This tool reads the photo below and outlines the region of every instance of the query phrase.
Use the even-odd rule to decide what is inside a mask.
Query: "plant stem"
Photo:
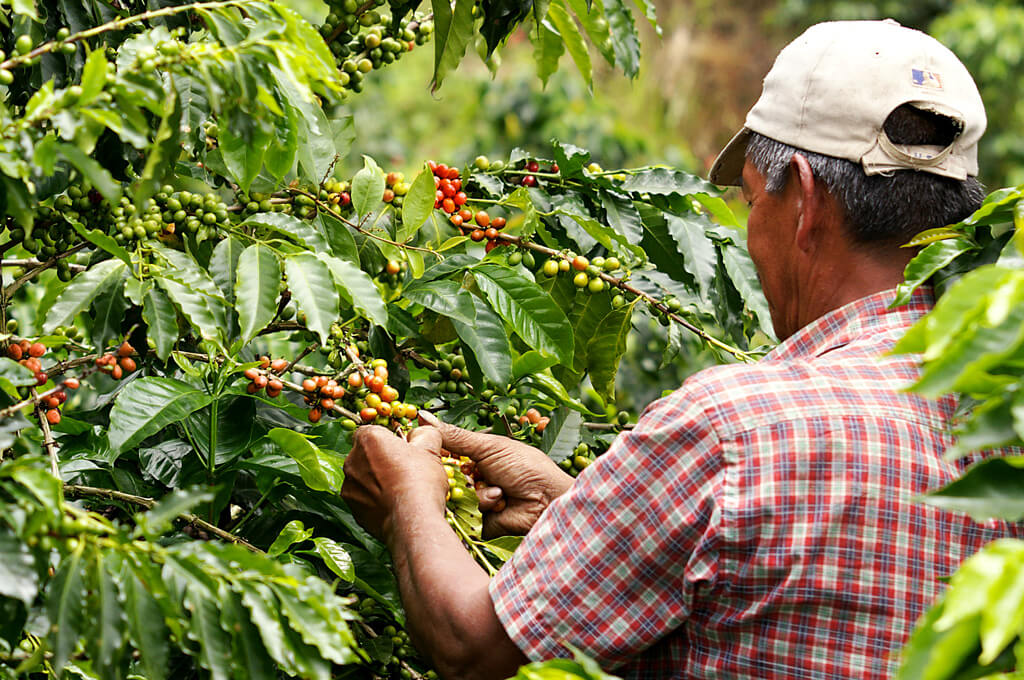
[[[129,503],[150,509],[157,503],[154,499],[125,493],[114,490],[80,485],[65,484],[64,489],[66,493],[74,497],[83,497],[100,498]],[[180,513],[177,518],[193,525],[223,540],[240,545],[253,552],[262,553],[260,549],[241,538],[225,531],[191,513]]]
[[[39,421],[43,436],[43,445],[47,452],[50,461],[51,473],[55,478],[60,479],[57,449],[50,426],[49,422],[44,411],[40,406],[42,397],[38,395],[35,388],[30,388],[30,395],[35,401],[35,413]]]
[[[205,8],[214,8],[252,4],[258,0],[220,0],[215,2],[197,2],[186,5],[166,7],[111,21],[71,35],[66,39],[59,41],[50,41],[40,45],[26,54],[12,57],[0,63],[0,69],[11,69],[40,55],[49,53],[65,44],[72,44],[108,32],[122,29],[132,24],[154,18]]]
[[[88,241],[85,241],[61,253],[55,255],[47,261],[41,263],[33,269],[27,272],[3,290],[3,300],[9,300],[17,290],[23,285],[34,278],[45,270],[55,266],[58,261],[67,257],[91,245]]]

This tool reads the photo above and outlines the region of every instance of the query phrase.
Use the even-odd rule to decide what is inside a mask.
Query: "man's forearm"
[[[460,679],[489,680],[509,677],[527,660],[507,635],[496,615],[488,591],[488,576],[469,554],[442,516],[404,504],[393,519],[388,538],[410,634],[416,647],[429,657],[440,674],[448,680]]]

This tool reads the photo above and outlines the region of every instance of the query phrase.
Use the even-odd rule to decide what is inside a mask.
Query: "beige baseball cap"
[[[977,146],[987,124],[982,100],[972,77],[956,55],[932,37],[888,19],[883,21],[850,21],[821,23],[811,27],[782,50],[764,81],[761,96],[749,112],[744,125],[716,158],[709,178],[718,185],[739,185],[747,144],[751,131],[797,148],[860,163],[867,175],[910,169],[962,180],[978,173]],[[882,127],[889,114],[904,103],[956,120],[961,131],[949,147],[898,145],[889,140]]]

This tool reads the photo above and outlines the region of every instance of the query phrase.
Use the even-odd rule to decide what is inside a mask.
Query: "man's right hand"
[[[478,479],[482,478],[487,485],[477,491],[483,516],[483,531],[485,539],[505,535],[525,535],[550,503],[573,484],[573,478],[561,470],[546,454],[535,448],[511,438],[469,431],[442,422],[428,412],[421,411],[420,423],[433,427],[440,433],[443,447],[456,456],[464,456],[475,462]],[[412,431],[410,440],[414,441],[419,436],[429,436],[427,431],[418,434],[418,429]]]

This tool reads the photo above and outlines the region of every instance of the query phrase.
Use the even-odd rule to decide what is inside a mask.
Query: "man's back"
[[[571,492],[554,503],[491,587],[495,607],[512,639],[532,657],[556,655],[563,639],[621,667],[617,672],[629,677],[889,677],[895,668],[895,655],[915,622],[943,587],[938,579],[953,572],[961,561],[994,537],[1021,534],[1020,527],[994,522],[984,526],[914,501],[917,496],[956,478],[964,465],[943,461],[955,399],[931,401],[900,391],[918,374],[914,357],[879,357],[930,307],[930,295],[921,290],[910,305],[890,312],[884,308],[893,294],[880,293],[842,308],[805,327],[757,365],[717,367],[694,376],[677,392],[651,406],[640,424],[582,476]]]

